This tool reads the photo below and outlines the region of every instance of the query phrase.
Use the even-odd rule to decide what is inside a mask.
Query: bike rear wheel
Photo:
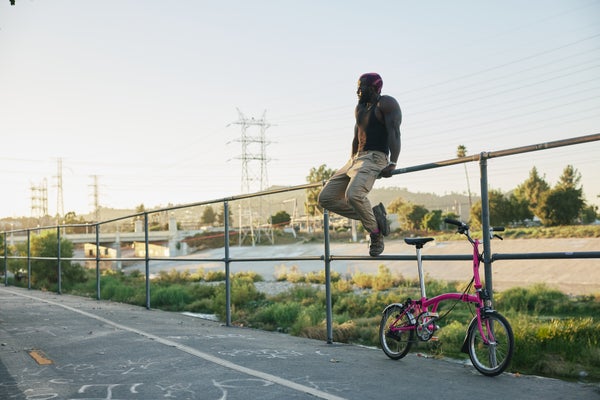
[[[474,367],[481,373],[487,376],[495,376],[501,374],[508,366],[511,360],[514,349],[514,338],[511,326],[504,316],[494,311],[486,314],[482,316],[482,331],[479,330],[477,323],[471,323],[467,336],[468,352]],[[482,338],[482,332],[486,339]]]
[[[382,349],[387,356],[392,359],[399,359],[405,356],[409,351],[414,341],[415,335],[414,329],[403,331],[397,331],[392,328],[401,327],[409,327],[412,325],[408,316],[404,311],[402,305],[390,305],[383,313],[380,324],[379,333],[380,344]]]

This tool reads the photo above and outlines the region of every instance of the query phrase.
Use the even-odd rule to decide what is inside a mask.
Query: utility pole
[[[266,120],[266,110],[260,119],[248,118],[237,108],[239,119],[231,124],[240,125],[241,129],[241,135],[240,139],[235,141],[241,142],[242,148],[242,152],[241,156],[237,158],[242,160],[242,168],[241,191],[246,194],[256,191],[260,191],[265,190],[268,186],[268,180],[267,165],[269,160],[266,154],[266,147],[270,143],[266,138],[266,131],[271,125]],[[240,204],[239,227],[239,244],[241,245],[246,236],[250,234],[253,247],[257,239],[260,240],[261,228],[259,223],[257,227],[258,238],[255,237],[253,212],[250,204],[250,200],[245,200]],[[248,128],[259,127],[259,135],[252,135],[248,134]],[[262,197],[259,206],[258,216],[259,220],[264,216],[262,212]],[[273,236],[272,227],[270,226],[266,229],[271,241],[273,243]]]

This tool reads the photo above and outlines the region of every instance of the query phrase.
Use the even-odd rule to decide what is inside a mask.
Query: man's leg
[[[366,230],[371,233],[378,232],[378,224],[368,197],[380,172],[387,164],[385,156],[380,156],[379,153],[370,153],[363,156],[359,157],[347,173],[351,177],[345,194],[348,202],[357,215]]]
[[[379,256],[384,250],[383,232],[380,231],[379,225],[368,197],[380,172],[387,164],[387,159],[383,154],[375,153],[370,153],[362,157],[359,157],[348,173],[351,178],[346,194],[348,201],[359,216],[364,227],[370,234],[369,254],[372,256]]]
[[[321,192],[320,191],[318,202],[320,206],[330,211],[342,216],[353,219],[358,220],[359,216],[348,202],[346,195],[348,185],[351,179],[346,172],[351,164],[351,162],[349,162],[332,176],[325,185]]]
[[[380,202],[379,204],[373,207],[373,212],[377,222],[380,231],[384,236],[388,236],[390,232],[390,227],[387,220],[387,213],[384,205]]]

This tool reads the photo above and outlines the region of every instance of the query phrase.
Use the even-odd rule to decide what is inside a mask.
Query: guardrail
[[[56,260],[58,271],[58,293],[62,293],[61,280],[61,261],[89,261],[91,258],[61,258],[61,229],[83,227],[95,230],[95,241],[96,283],[97,299],[100,300],[100,261],[139,261],[139,258],[114,257],[100,257],[100,237],[102,226],[123,220],[135,218],[142,219],[144,228],[144,257],[146,288],[146,308],[150,309],[150,264],[154,261],[183,261],[179,258],[159,257],[151,257],[149,250],[149,215],[188,208],[222,203],[224,208],[224,253],[222,258],[185,258],[185,262],[218,262],[224,264],[226,292],[226,325],[231,326],[231,296],[230,267],[232,263],[267,261],[323,261],[325,271],[327,342],[333,343],[331,289],[331,263],[337,260],[354,260],[379,262],[383,260],[406,261],[416,261],[416,255],[383,255],[379,257],[332,255],[330,247],[329,224],[329,213],[325,211],[323,219],[324,243],[323,253],[312,256],[293,257],[237,258],[230,256],[230,245],[229,208],[231,202],[291,191],[317,188],[325,184],[322,182],[253,193],[207,201],[181,205],[143,212],[92,224],[62,225],[6,231],[2,233],[4,237],[4,269],[5,285],[8,285],[8,259],[26,259],[28,266],[28,276],[31,276],[31,260]],[[403,174],[469,162],[479,162],[482,208],[482,228],[485,233],[490,229],[489,212],[487,161],[493,158],[578,144],[586,143],[600,140],[600,133],[574,138],[491,152],[484,152],[474,155],[393,170],[393,175]],[[485,270],[485,282],[488,293],[493,294],[492,271],[492,262],[496,260],[539,259],[557,259],[600,258],[600,251],[584,252],[496,254],[491,253],[490,238],[483,234],[483,259]],[[57,230],[57,257],[31,257],[31,233],[43,230]],[[27,256],[8,256],[7,236],[24,232],[27,237]],[[472,254],[463,255],[422,255],[423,260],[439,261],[472,260]],[[27,287],[31,288],[30,279]]]

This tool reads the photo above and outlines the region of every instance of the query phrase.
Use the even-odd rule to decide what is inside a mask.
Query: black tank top
[[[373,106],[367,114],[363,122],[362,126],[366,135],[366,142],[364,146],[364,150],[373,150],[382,152],[387,155],[389,153],[388,136],[385,124],[378,119],[375,114],[376,106]]]

